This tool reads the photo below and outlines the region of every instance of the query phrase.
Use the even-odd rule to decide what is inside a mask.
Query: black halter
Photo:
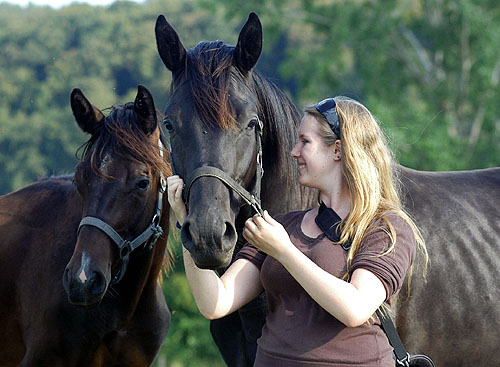
[[[259,118],[257,125],[255,125],[257,149],[257,161],[256,176],[254,192],[252,194],[244,188],[226,173],[218,168],[211,166],[203,166],[196,169],[192,172],[186,181],[183,192],[183,198],[185,203],[187,204],[191,187],[196,180],[202,177],[213,177],[218,179],[235,192],[249,205],[254,209],[257,214],[262,215],[263,213],[260,200],[261,186],[262,177],[264,172],[262,160],[262,137],[263,123]],[[173,163],[172,152],[171,153],[171,163],[174,174],[175,171]]]
[[[110,225],[98,218],[90,216],[84,217],[81,221],[78,228],[78,235],[82,226],[92,226],[97,228],[106,234],[118,247],[121,264],[120,271],[112,277],[111,284],[119,282],[123,277],[126,271],[129,260],[130,253],[149,240],[149,245],[144,247],[151,250],[159,237],[163,234],[163,230],[159,224],[161,216],[163,198],[163,194],[166,189],[166,181],[162,173],[160,172],[156,210],[150,225],[137,237],[134,240],[130,241],[123,239]],[[159,146],[160,155],[163,159],[163,146],[160,139]]]

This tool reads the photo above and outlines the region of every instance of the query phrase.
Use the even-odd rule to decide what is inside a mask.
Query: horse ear
[[[183,69],[185,65],[186,52],[176,32],[163,15],[159,15],[156,22],[155,29],[157,48],[160,56],[165,66],[173,73],[175,73]]]
[[[94,134],[98,125],[103,121],[104,117],[103,113],[98,109],[90,103],[83,93],[79,88],[74,88],[71,94],[70,101],[72,110],[76,121],[81,129],[85,132],[92,135]]]
[[[156,130],[158,124],[157,120],[157,116],[153,98],[149,90],[143,85],[138,85],[138,92],[134,102],[134,110],[137,116],[142,129],[146,135],[150,135],[152,133]]]
[[[260,56],[262,49],[262,26],[258,16],[252,12],[249,16],[239,35],[238,42],[234,51],[234,65],[238,67],[243,73],[249,72],[256,64]]]

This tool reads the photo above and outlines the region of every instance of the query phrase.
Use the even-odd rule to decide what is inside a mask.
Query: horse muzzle
[[[227,267],[230,263],[237,239],[236,229],[231,221],[222,219],[220,216],[208,215],[203,221],[193,220],[188,216],[181,230],[181,239],[184,246],[190,253],[195,263],[199,268],[206,269],[217,269]]]
[[[82,265],[75,273],[72,269],[70,261],[64,272],[63,281],[63,285],[68,297],[69,302],[74,305],[83,306],[90,306],[99,303],[108,289],[109,281],[101,271],[90,269],[88,266]]]

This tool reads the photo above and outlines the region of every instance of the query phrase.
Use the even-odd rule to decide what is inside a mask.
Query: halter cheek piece
[[[148,251],[152,249],[158,238],[163,234],[163,230],[159,224],[161,216],[163,194],[166,189],[166,181],[162,173],[160,173],[156,210],[151,223],[138,237],[131,241],[123,239],[109,224],[98,218],[90,216],[84,217],[79,224],[78,235],[83,226],[92,226],[97,228],[103,232],[116,244],[118,248],[121,265],[119,272],[112,277],[111,284],[118,283],[123,277],[126,271],[129,260],[130,253],[143,244]],[[163,145],[159,139],[159,149],[160,155],[163,159]],[[145,244],[149,241],[149,244]]]
[[[201,177],[213,177],[218,179],[240,196],[244,201],[254,209],[257,214],[263,215],[260,198],[262,177],[264,172],[262,157],[262,139],[263,123],[259,118],[255,129],[256,133],[257,155],[257,161],[256,176],[254,192],[252,194],[238,183],[226,173],[218,168],[211,166],[203,166],[196,169],[190,174],[185,184],[183,195],[183,199],[186,204],[188,203],[190,190],[194,182]],[[171,151],[171,162],[173,173],[176,174],[173,162],[172,153]]]

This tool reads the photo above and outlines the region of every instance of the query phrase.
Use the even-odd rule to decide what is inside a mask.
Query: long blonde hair
[[[341,223],[341,234],[339,244],[343,244],[351,240],[351,248],[347,256],[347,270],[358,250],[366,233],[373,228],[373,224],[378,217],[383,220],[387,226],[379,229],[386,231],[391,240],[391,245],[381,256],[394,250],[396,243],[396,233],[393,226],[387,218],[387,214],[395,214],[400,216],[409,224],[413,231],[417,245],[423,254],[427,265],[428,257],[425,243],[417,226],[403,208],[400,197],[400,184],[394,168],[396,163],[394,156],[388,145],[387,140],[377,121],[367,108],[359,102],[346,97],[335,97],[341,128],[341,137],[337,137],[333,132],[324,116],[316,110],[315,105],[306,106],[304,112],[313,115],[320,124],[319,130],[324,142],[327,146],[334,144],[337,139],[341,139],[342,153],[342,171],[350,193],[350,211]]]

